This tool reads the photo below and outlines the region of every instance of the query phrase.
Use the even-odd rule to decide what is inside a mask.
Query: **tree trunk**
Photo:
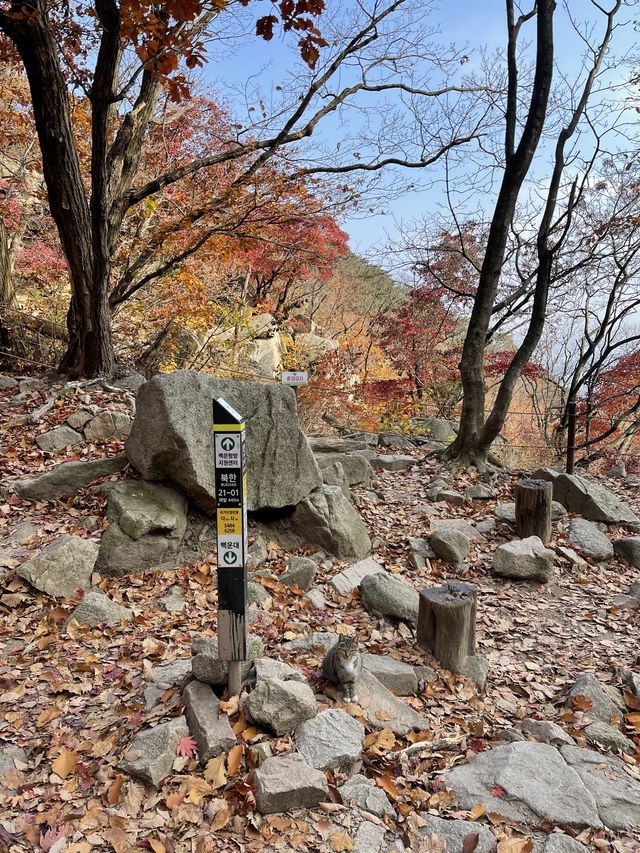
[[[532,536],[538,536],[545,545],[550,541],[552,529],[551,517],[553,490],[553,483],[541,480],[525,479],[516,483],[515,492],[516,535],[520,540]]]
[[[453,672],[460,672],[467,658],[475,655],[476,647],[475,629],[476,619],[476,603],[477,591],[475,585],[463,583],[449,582],[440,587],[432,587],[421,591],[417,629],[417,642],[420,647],[431,652],[441,665]]]

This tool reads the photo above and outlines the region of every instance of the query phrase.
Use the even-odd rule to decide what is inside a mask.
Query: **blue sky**
[[[254,107],[258,90],[267,104],[274,97],[279,97],[277,87],[288,88],[287,77],[299,64],[296,57],[295,36],[277,33],[271,42],[266,43],[251,34],[251,20],[268,12],[270,3],[252,3],[242,12],[238,24],[239,37],[220,50],[220,45],[212,46],[211,60],[206,69],[206,80],[225,96],[234,114],[241,121],[251,115],[247,110],[247,101],[242,90],[250,79],[253,92],[250,99]],[[503,0],[485,0],[479,3],[468,0],[451,0],[439,4],[426,18],[426,24],[439,27],[441,42],[453,42],[468,53],[470,58],[464,70],[468,72],[479,66],[482,49],[495,50],[504,44],[506,26]],[[342,224],[350,236],[351,248],[374,258],[378,249],[396,236],[401,228],[422,215],[433,213],[438,209],[440,191],[434,186],[420,188],[421,180],[437,175],[437,169],[422,176],[414,170],[409,177],[417,183],[417,189],[383,205],[384,212],[348,217]],[[560,70],[573,78],[579,69],[582,46],[571,26],[563,5],[559,0],[556,16],[556,60]],[[340,119],[331,120],[318,135],[318,145],[323,144],[327,150],[338,143],[358,119],[352,112],[345,125]],[[570,0],[571,14],[581,20],[593,17],[593,7],[589,0]],[[622,30],[614,48],[617,53],[624,53],[633,45],[635,38],[633,27],[628,26]],[[327,0],[328,15],[346,12],[354,5],[354,0]],[[532,40],[535,34],[535,22],[531,21],[523,32],[523,43]],[[625,16],[630,19],[633,9],[628,9]],[[595,32],[602,33],[602,25]]]

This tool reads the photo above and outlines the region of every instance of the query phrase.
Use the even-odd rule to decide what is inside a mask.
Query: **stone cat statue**
[[[356,681],[362,669],[362,656],[356,640],[350,637],[342,636],[339,640],[327,653],[322,664],[322,672],[326,679],[337,685],[342,692],[343,701],[357,703],[358,699],[356,692]]]

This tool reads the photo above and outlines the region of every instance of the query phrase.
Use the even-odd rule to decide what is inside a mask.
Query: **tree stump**
[[[417,641],[419,646],[433,655],[443,667],[457,673],[462,672],[466,660],[475,655],[476,646],[475,629],[477,589],[476,585],[459,582],[446,582],[443,586],[424,589],[420,595],[417,631]]]
[[[552,529],[551,514],[553,490],[553,483],[541,480],[525,479],[518,482],[515,487],[516,534],[518,538],[523,539],[534,535],[539,537],[545,545],[550,541]]]

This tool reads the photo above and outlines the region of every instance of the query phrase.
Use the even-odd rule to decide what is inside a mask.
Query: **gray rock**
[[[323,485],[337,486],[340,488],[344,496],[351,501],[351,494],[348,481],[343,467],[341,463],[336,461],[325,466],[320,465],[320,467]]]
[[[415,538],[411,537],[408,541],[411,551],[425,560],[432,559],[436,556],[428,541],[423,538]]]
[[[246,699],[244,705],[245,711],[252,721],[266,728],[278,736],[293,733],[301,723],[314,717],[317,711],[315,698],[312,690],[307,684],[295,681],[267,680],[260,681]]]
[[[346,441],[353,441],[364,442],[367,447],[372,447],[377,445],[379,440],[379,435],[378,433],[363,431],[358,431],[344,437]]]
[[[628,609],[632,610],[640,608],[640,581],[639,581],[632,584],[627,593],[614,596],[613,601],[614,605],[622,609]]]
[[[125,448],[128,458],[146,480],[172,479],[205,513],[213,510],[215,492],[211,419],[211,402],[214,397],[222,397],[246,419],[248,495],[248,510],[292,506],[303,500],[321,483],[320,473],[306,439],[299,427],[293,390],[285,387],[219,379],[192,371],[178,371],[154,377],[141,388],[137,397],[137,414]]]
[[[562,746],[560,751],[564,760],[578,775],[596,803],[600,818],[610,830],[619,831],[631,827],[636,828],[640,827],[640,783],[629,776],[626,772],[624,763],[616,756],[606,756],[593,751],[572,746]]]
[[[66,419],[66,424],[76,431],[82,431],[83,428],[93,417],[91,413],[84,409],[80,409],[70,414]]]
[[[18,381],[12,377],[4,375],[0,375],[0,390],[13,390],[18,388]]]
[[[468,537],[460,531],[455,529],[442,529],[434,531],[430,539],[430,545],[437,557],[455,566],[464,562],[469,555],[470,549],[470,543]]]
[[[191,658],[184,658],[176,660],[172,663],[155,667],[153,671],[154,680],[146,686],[144,691],[145,705],[145,711],[151,710],[166,691],[175,688],[181,688],[187,677],[191,676],[192,666]]]
[[[55,453],[60,451],[67,447],[73,447],[83,442],[83,436],[79,433],[67,426],[58,426],[51,430],[41,434],[36,437],[36,443],[41,450],[50,453]]]
[[[306,684],[307,682],[305,676],[299,671],[284,662],[268,658],[257,658],[254,663],[256,682],[273,680],[288,681],[296,681]]]
[[[413,667],[418,682],[423,681],[428,684],[438,680],[439,676],[435,669],[429,666],[423,665]]]
[[[98,553],[98,543],[93,540],[88,540],[69,535],[61,535],[47,545],[34,557],[17,568],[17,574],[37,589],[52,596],[70,598],[74,596],[77,589],[87,589],[90,585],[91,575],[95,566]]]
[[[556,548],[556,553],[568,560],[574,566],[583,569],[588,567],[588,563],[572,549],[567,547],[558,545]]]
[[[367,558],[349,566],[344,570],[340,572],[331,579],[330,584],[337,592],[343,595],[347,595],[360,585],[363,579],[366,577],[385,572],[384,568],[372,558]]]
[[[293,557],[288,560],[287,570],[277,578],[284,584],[289,587],[295,587],[306,591],[312,586],[317,569],[316,563],[311,559],[304,557]]]
[[[607,524],[627,523],[640,524],[640,519],[611,492],[602,486],[575,475],[559,474],[548,469],[540,469],[533,474],[533,478],[547,480],[553,482],[553,497],[563,505],[569,512],[577,514],[588,520],[603,522]]]
[[[266,759],[254,773],[256,806],[259,812],[265,814],[283,812],[299,808],[311,808],[328,799],[329,793],[326,778],[322,772],[310,767],[301,755],[295,753]]]
[[[312,651],[315,649],[322,649],[326,652],[339,641],[339,636],[332,632],[315,632],[305,636],[289,641],[282,645],[286,648],[294,650],[300,649],[307,651]]]
[[[484,535],[490,533],[494,530],[496,526],[496,522],[494,518],[490,517],[477,522],[476,521],[475,527],[478,532]]]
[[[633,474],[629,474],[625,479],[625,485],[630,486],[636,486],[640,484],[640,476]]]
[[[27,764],[27,756],[23,749],[17,746],[4,744],[0,748],[0,777],[14,769],[16,761]],[[3,387],[0,384],[0,389]]]
[[[431,526],[434,532],[453,529],[457,530],[466,535],[470,542],[482,542],[486,541],[486,537],[470,523],[464,519],[433,519]]]
[[[343,454],[366,449],[368,446],[368,442],[357,436],[352,437],[332,436],[309,436],[308,443],[312,451],[316,454],[334,453]]]
[[[253,542],[249,545],[247,559],[248,568],[254,568],[265,562],[268,558],[268,552],[264,538],[261,534],[256,534]]]
[[[404,455],[380,455],[372,458],[370,464],[375,469],[380,469],[393,472],[404,470],[417,464],[417,460],[410,456]]]
[[[536,535],[521,540],[517,540],[501,545],[496,549],[492,565],[494,574],[509,578],[532,580],[540,581],[544,583],[549,581],[553,573],[553,566],[554,552],[545,548],[541,540]]]
[[[119,766],[121,770],[129,775],[157,788],[162,780],[171,772],[176,756],[176,751],[180,738],[189,734],[186,718],[182,716],[158,725],[152,729],[145,729],[137,734],[129,748],[129,753],[142,753],[141,755],[128,759],[125,753],[125,759]]]
[[[199,761],[204,762],[226,751],[236,744],[236,738],[229,723],[229,717],[225,714],[219,715],[219,701],[210,686],[194,680],[189,683],[185,688],[182,695],[182,700],[185,706],[185,715],[191,735],[197,743]]]
[[[635,745],[630,739],[626,737],[617,729],[603,722],[598,721],[591,724],[584,729],[584,734],[589,742],[595,745],[606,749],[619,750],[632,756],[635,751]]]
[[[462,663],[459,668],[459,674],[463,675],[474,682],[481,692],[485,689],[487,677],[489,669],[489,664],[486,659],[478,655],[469,655]]]
[[[127,463],[126,457],[122,455],[110,458],[62,463],[53,469],[37,477],[21,480],[13,484],[16,494],[23,499],[40,500],[47,500],[64,495],[71,496],[101,477],[118,472],[124,468]]]
[[[385,572],[369,575],[362,580],[360,586],[363,606],[371,613],[404,621],[414,625],[417,623],[419,603],[419,593],[406,582],[395,576]]]
[[[622,557],[635,568],[640,568],[640,537],[629,536],[618,539],[613,542],[613,546],[615,553]]]
[[[627,476],[627,472],[624,463],[620,464],[621,465],[614,466],[607,471],[607,476],[614,478],[623,479]]]
[[[249,605],[254,604],[258,607],[264,607],[272,601],[272,598],[268,591],[259,583],[249,581],[247,585],[247,600]]]
[[[289,521],[290,528],[306,542],[320,547],[339,558],[349,558],[362,559],[371,552],[371,544],[364,522],[337,486],[322,486],[314,491],[297,505],[295,510]]]
[[[442,418],[424,418],[421,424],[421,430],[430,440],[437,444],[443,445],[451,443],[455,438],[458,431],[457,424],[449,420]]]
[[[373,675],[363,668],[356,684],[356,692],[369,725],[377,729],[390,728],[396,735],[403,735],[413,729],[424,730],[429,727],[429,722],[412,708],[396,697]]]
[[[36,377],[28,377],[23,379],[19,383],[19,391],[21,395],[27,395],[39,390],[46,389],[46,383],[42,380]]]
[[[418,680],[413,667],[395,659],[387,656],[366,653],[362,655],[364,668],[373,675],[387,688],[397,695],[406,696],[413,695],[417,692]]]
[[[569,527],[568,538],[569,543],[584,556],[589,557],[597,561],[606,560],[613,556],[614,550],[612,545],[607,536],[600,532],[596,526],[585,519],[576,518],[571,520]]]
[[[351,455],[344,453],[340,454],[334,453],[322,453],[316,455],[316,461],[321,469],[328,467],[335,463],[339,463],[342,467],[349,486],[367,484],[372,480],[373,471],[368,461],[360,455]]]
[[[461,506],[465,504],[466,500],[465,496],[453,489],[442,489],[437,492],[436,499],[438,501],[443,501],[452,506]]]
[[[42,528],[30,522],[22,522],[16,526],[16,527],[6,539],[6,545],[20,545],[24,544],[37,535]]]
[[[192,670],[194,678],[205,683],[220,686],[227,685],[228,663],[218,659],[218,642],[216,637],[193,637],[192,646]],[[264,644],[260,637],[250,635],[247,650],[247,658],[242,665],[242,679],[246,678],[252,668],[254,660],[264,655]]]
[[[128,436],[131,430],[132,424],[132,419],[128,415],[115,411],[107,410],[101,412],[92,418],[84,427],[84,435],[86,439],[93,442],[107,440],[113,438],[122,438]]]
[[[427,823],[418,831],[418,838],[424,838],[434,834],[447,842],[446,850],[450,853],[460,853],[463,849],[464,839],[470,835],[478,835],[478,843],[474,853],[491,853],[497,849],[497,839],[487,827],[475,822],[462,820],[444,819],[424,813],[420,815]]]
[[[501,504],[497,504],[494,510],[495,517],[501,520],[506,521],[515,526],[516,521],[515,508],[515,503],[505,503]],[[552,504],[551,514],[552,520],[558,520],[567,514],[565,507],[561,504],[554,500]]]
[[[588,848],[576,840],[565,834],[560,834],[554,833],[548,836],[543,849],[543,853],[588,853]]]
[[[310,766],[323,771],[334,770],[349,774],[353,771],[354,766],[360,758],[365,731],[364,726],[340,708],[331,708],[302,723],[295,731],[296,746]]]
[[[367,820],[363,820],[358,827],[354,841],[353,853],[383,853],[383,847],[386,831],[385,827]]]
[[[465,497],[469,500],[487,500],[494,499],[496,495],[494,490],[486,484],[479,483],[469,487],[465,491]]]
[[[585,826],[598,827],[602,825],[596,802],[576,771],[567,765],[556,748],[548,745],[525,742],[516,742],[481,753],[465,764],[459,765],[443,776],[443,783],[454,791],[459,806],[465,810],[481,803],[488,811],[504,816],[508,820],[535,826],[545,818],[555,824],[580,827]],[[498,797],[490,792],[498,786],[505,791],[504,797]],[[562,751],[575,749],[566,745]]]
[[[248,746],[248,752],[251,759],[251,765],[255,767],[262,765],[262,763],[273,756],[273,752],[271,746],[267,741],[257,743]]]
[[[570,707],[573,699],[578,696],[584,696],[593,703],[586,713],[591,719],[600,721],[608,724],[612,718],[621,718],[625,711],[625,706],[621,695],[613,688],[605,688],[592,673],[586,673],[579,677],[571,688],[568,695],[567,703]]]
[[[383,447],[394,447],[402,449],[414,449],[415,446],[412,441],[401,433],[396,431],[387,431],[378,435],[378,444]]]
[[[111,379],[111,384],[116,387],[128,391],[133,392],[135,395],[139,389],[147,381],[144,376],[134,371],[116,379]]]
[[[370,782],[368,778],[361,774],[356,774],[346,781],[339,789],[343,804],[364,810],[382,819],[386,814],[394,818],[395,812],[386,794],[379,788]]]
[[[95,590],[91,590],[84,595],[81,602],[74,610],[71,616],[77,623],[93,626],[101,624],[112,626],[133,618],[133,611],[113,601],[106,595]]]
[[[637,673],[627,668],[620,668],[618,671],[619,676],[621,677],[625,687],[631,692],[636,699],[640,700],[640,673]]]
[[[97,567],[104,576],[114,577],[172,564],[184,537],[187,526],[187,502],[183,495],[168,486],[136,480],[127,480],[114,485],[108,492],[107,517],[110,524],[101,539]]]
[[[177,613],[182,612],[185,610],[187,603],[180,587],[174,585],[169,590],[166,595],[160,599],[160,603],[165,611],[172,613]]]
[[[531,735],[538,741],[555,746],[566,744],[573,745],[574,741],[569,734],[564,731],[561,727],[554,723],[549,721],[527,718],[520,723],[520,730],[524,733]]]
[[[324,594],[320,588],[316,587],[307,591],[306,595],[304,596],[304,600],[308,601],[311,606],[314,610],[321,610],[326,609],[326,599]]]

